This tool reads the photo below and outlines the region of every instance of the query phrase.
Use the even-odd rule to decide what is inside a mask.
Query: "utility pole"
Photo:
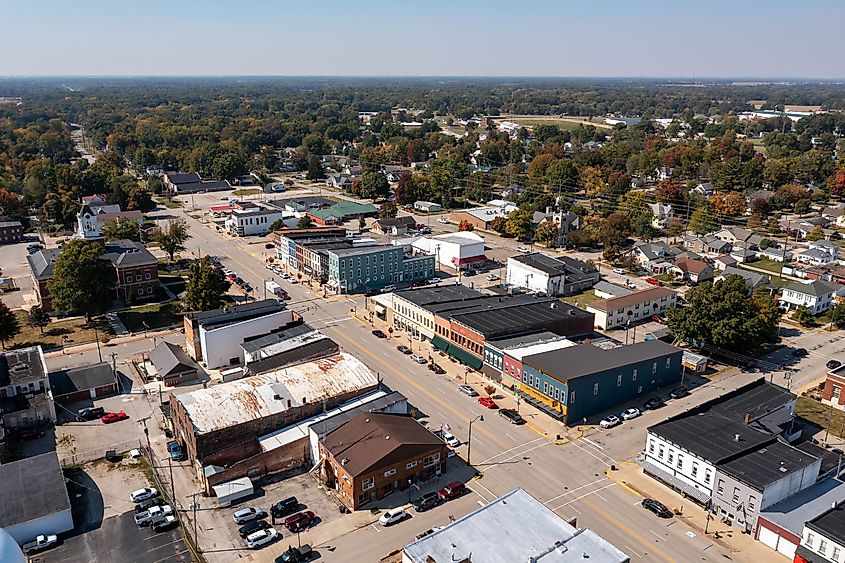
[[[467,465],[471,466],[471,447],[472,443],[471,439],[472,433],[472,424],[479,420],[483,422],[484,420],[483,415],[478,415],[473,419],[469,421],[469,426],[467,446],[468,446],[467,455]],[[410,492],[409,495],[410,498]]]
[[[174,503],[176,502],[175,491],[175,486],[173,476],[172,456],[168,454],[169,464],[169,473],[171,489],[171,497]]]
[[[99,361],[101,363],[103,362],[100,344],[98,331],[95,323],[94,325],[95,336],[97,348]]]
[[[192,508],[193,530],[193,535],[196,549],[198,553],[202,553],[199,545],[199,539],[197,533],[197,518],[196,514],[197,508],[197,503],[196,498],[199,493],[194,493],[191,495],[192,499],[191,508]]]
[[[146,421],[152,417],[148,416],[142,418],[137,421],[143,424],[144,428],[144,435],[145,433],[148,448],[151,467],[154,465],[153,461],[153,455],[150,442],[149,435],[149,430]]]

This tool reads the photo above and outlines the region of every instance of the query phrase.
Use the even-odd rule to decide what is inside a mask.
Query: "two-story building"
[[[74,236],[81,239],[94,240],[102,238],[101,229],[110,221],[129,221],[137,223],[139,227],[143,224],[143,213],[137,210],[129,211],[122,211],[120,205],[107,203],[103,196],[96,195],[88,198],[83,198],[83,202],[77,215],[77,224]]]
[[[646,270],[651,271],[658,269],[661,264],[666,264],[665,269],[675,257],[683,252],[679,249],[662,242],[655,242],[642,243],[634,248],[632,256],[636,263]]]
[[[666,229],[674,216],[674,212],[671,205],[660,203],[655,203],[651,204],[647,204],[652,213],[652,226],[657,229]]]
[[[791,310],[805,305],[812,315],[822,314],[834,305],[834,296],[841,287],[836,284],[820,280],[816,280],[806,283],[791,281],[783,290],[779,301],[781,307],[787,310]]]
[[[431,255],[410,255],[405,253],[403,248],[390,245],[373,245],[375,246],[353,247],[327,250],[328,260],[328,285],[340,293],[353,293],[382,288],[389,285],[425,280],[433,276],[435,265],[435,257]]]
[[[795,550],[794,563],[842,563],[845,559],[845,500],[835,504],[826,511],[805,523],[800,544]]]
[[[408,289],[393,292],[392,310],[394,326],[419,340],[432,340],[435,335],[435,313],[428,306],[434,304],[457,304],[470,303],[474,300],[484,297],[484,294],[460,284]]]
[[[382,499],[396,490],[406,490],[410,487],[445,473],[447,449],[444,442],[410,416],[375,412],[364,412],[355,416],[328,434],[320,444],[321,460],[321,478],[328,488],[334,489],[342,503],[353,511],[369,504]]]
[[[0,356],[0,415],[2,419],[2,426],[7,432],[12,429],[23,429],[46,424],[53,424],[56,420],[56,412],[43,353],[40,345],[2,352]]]
[[[795,260],[800,263],[818,267],[834,263],[838,261],[839,249],[835,244],[827,240],[819,240],[810,242],[808,249],[795,255]]]
[[[550,256],[539,253],[530,253],[508,257],[506,280],[509,286],[524,288],[532,292],[545,294],[549,296],[558,296],[581,292],[595,285],[600,279],[600,274],[596,268],[586,263],[567,256]]]
[[[595,326],[600,329],[606,330],[639,322],[650,319],[654,315],[663,315],[667,309],[676,305],[677,301],[677,294],[670,289],[662,287],[654,287],[607,299],[596,300],[587,305],[587,311],[595,314]]]
[[[20,242],[23,237],[23,227],[20,221],[0,221],[0,244],[6,244]]]
[[[257,206],[245,209],[232,209],[230,216],[225,220],[225,228],[231,235],[240,237],[262,235],[267,234],[270,230],[271,225],[285,217],[285,213],[277,209]]]

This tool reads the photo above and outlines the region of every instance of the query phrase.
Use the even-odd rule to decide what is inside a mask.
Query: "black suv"
[[[513,424],[524,424],[525,420],[515,411],[511,409],[499,409],[499,414]]]
[[[647,400],[643,405],[645,410],[655,410],[665,406],[665,402],[659,397],[654,397]]]
[[[671,518],[673,515],[671,511],[664,505],[658,501],[651,499],[647,498],[642,501],[642,506],[648,510],[652,512],[661,518]]]
[[[424,512],[439,505],[442,501],[442,500],[437,492],[431,492],[423,495],[414,502],[416,512]]]
[[[238,532],[241,537],[244,538],[255,532],[269,528],[270,524],[265,520],[254,520],[247,523],[239,528]]]
[[[296,497],[289,497],[274,504],[271,508],[271,515],[275,518],[279,518],[296,512],[299,507],[299,503]]]
[[[691,394],[690,393],[686,386],[681,386],[674,389],[670,392],[670,397],[673,399],[677,399],[685,397]]]

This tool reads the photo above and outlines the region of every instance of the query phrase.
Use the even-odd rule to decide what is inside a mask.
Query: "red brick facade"
[[[841,375],[836,375],[828,373],[823,388],[823,400],[830,403],[839,408],[845,408],[845,374]]]

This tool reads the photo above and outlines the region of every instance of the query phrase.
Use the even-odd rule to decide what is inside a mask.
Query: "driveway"
[[[30,275],[30,269],[26,258],[27,256],[26,245],[33,243],[31,241],[2,246],[0,265],[2,269],[2,278],[12,278],[18,289],[0,294],[0,298],[10,309],[17,309],[37,304],[37,300],[32,279]]]

